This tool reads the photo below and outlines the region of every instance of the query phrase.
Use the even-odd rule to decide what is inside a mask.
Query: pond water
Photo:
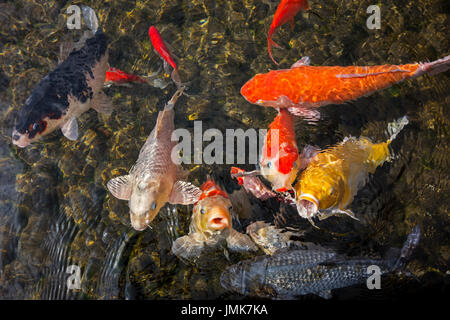
[[[89,110],[79,118],[79,139],[71,142],[58,130],[23,150],[11,144],[11,133],[21,107],[35,85],[57,65],[60,42],[80,38],[81,31],[66,29],[66,8],[77,1],[19,1],[0,2],[0,299],[238,299],[244,297],[226,291],[220,286],[219,276],[226,266],[253,255],[231,254],[228,261],[223,252],[193,264],[183,262],[169,252],[174,238],[188,233],[192,206],[165,205],[149,229],[139,232],[131,229],[127,203],[113,197],[106,189],[108,179],[128,172],[156,121],[157,114],[175,91],[175,86],[162,70],[162,61],[153,51],[147,32],[150,25],[156,26],[179,58],[181,79],[189,82],[188,96],[181,97],[176,105],[175,126],[193,131],[195,121],[202,121],[203,130],[215,127],[224,133],[226,129],[267,128],[277,113],[274,109],[249,104],[240,94],[240,87],[254,75],[276,68],[267,54],[266,37],[278,1],[242,0],[223,1],[203,0],[95,1],[84,1],[97,12],[101,27],[109,39],[110,65],[133,74],[156,75],[158,86],[136,84],[129,87],[112,86],[104,91],[113,99],[115,110],[110,117]],[[349,255],[378,256],[391,247],[400,247],[413,226],[419,224],[422,230],[421,241],[407,268],[417,279],[392,277],[376,294],[361,286],[339,290],[335,298],[385,299],[429,290],[442,293],[448,287],[450,250],[449,233],[449,76],[448,72],[403,82],[369,96],[341,105],[321,107],[322,118],[315,125],[297,118],[295,126],[299,148],[309,144],[325,148],[351,135],[368,137],[375,141],[384,141],[386,124],[404,115],[409,117],[410,123],[392,144],[396,159],[380,167],[350,205],[361,221],[335,216],[322,222],[318,231],[291,208],[274,200],[263,202],[251,197],[252,215],[239,219],[238,230],[244,230],[251,221],[262,220],[305,232],[301,240],[332,247]],[[368,1],[326,1],[310,0],[311,11],[296,15],[294,31],[287,24],[279,29],[273,38],[283,49],[273,48],[274,56],[284,69],[303,56],[309,56],[313,65],[360,65],[397,64],[436,60],[449,54],[449,1],[442,0],[381,2],[381,29],[369,30],[366,25]],[[240,187],[229,175],[231,164],[192,164],[183,166],[190,171],[189,181],[197,185],[205,181],[208,174],[230,194]],[[70,265],[80,266],[82,288],[70,291],[66,285]],[[241,165],[250,171],[254,165]]]

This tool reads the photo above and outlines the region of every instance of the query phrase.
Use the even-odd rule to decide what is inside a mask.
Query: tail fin
[[[393,270],[397,270],[403,267],[411,255],[414,250],[417,246],[419,242],[421,234],[421,231],[419,225],[416,225],[411,231],[406,240],[401,250],[400,255],[395,264],[393,268]]]
[[[409,122],[407,116],[403,116],[402,118],[395,120],[387,125],[387,133],[389,137],[389,142],[391,142],[395,139],[398,134]]]
[[[273,62],[277,65],[279,65],[279,63],[275,61],[275,60],[272,55],[272,49],[271,47],[272,45],[278,48],[281,48],[281,46],[280,46],[272,40],[271,36],[269,33],[267,41],[268,51],[270,57]]]
[[[82,8],[83,18],[85,22],[88,27],[94,34],[97,32],[99,25],[98,20],[96,16],[95,11],[91,8],[87,6],[83,5],[82,4]]]
[[[444,72],[450,69],[450,55],[448,55],[448,56],[432,62],[419,64],[421,65],[420,66],[418,75],[420,75],[424,73],[428,73],[430,75],[434,75],[439,73]]]

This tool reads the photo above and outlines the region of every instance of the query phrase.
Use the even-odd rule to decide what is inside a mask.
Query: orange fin
[[[295,22],[293,17],[289,22],[291,26],[291,31],[294,31],[295,26]]]
[[[268,52],[271,59],[276,65],[279,65],[279,63],[275,61],[275,60],[272,55],[272,51],[271,46],[273,45],[278,48],[282,48],[277,44],[270,38],[268,38],[268,43],[267,41],[268,48]]]
[[[305,10],[309,10],[310,9],[309,4],[306,0],[303,8]]]

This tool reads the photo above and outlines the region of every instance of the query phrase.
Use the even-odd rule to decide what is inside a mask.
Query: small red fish
[[[140,77],[136,75],[130,74],[128,74],[121,70],[113,67],[110,67],[106,72],[105,82],[104,80],[105,85],[116,84],[120,85],[123,84],[135,82],[143,83],[147,83],[147,81]]]
[[[178,87],[182,84],[178,73],[178,67],[175,62],[172,55],[167,47],[167,43],[163,40],[160,34],[157,29],[153,26],[151,26],[148,31],[150,39],[155,50],[165,62],[169,64],[173,69],[171,76],[172,79]]]
[[[267,43],[269,55],[273,62],[277,65],[279,64],[273,59],[271,45],[280,48],[280,46],[273,41],[272,37],[278,27],[288,22],[290,22],[292,29],[294,28],[294,17],[301,9],[308,10],[309,6],[307,0],[282,0],[278,6],[268,33]]]
[[[300,168],[300,163],[294,128],[294,123],[292,117],[286,109],[280,109],[278,114],[270,125],[266,135],[260,161],[260,172],[266,179],[270,181],[274,190],[280,192],[284,192],[292,189],[292,184],[295,179]]]
[[[250,103],[278,108],[286,108],[295,115],[317,119],[321,115],[316,109],[321,106],[332,104],[339,104],[365,96],[409,78],[414,78],[426,74],[432,75],[450,69],[450,55],[439,60],[427,63],[418,63],[399,65],[360,66],[310,66],[310,61],[308,57],[304,57],[292,65],[291,69],[274,70],[264,74],[258,74],[242,86],[241,91],[242,96]]]

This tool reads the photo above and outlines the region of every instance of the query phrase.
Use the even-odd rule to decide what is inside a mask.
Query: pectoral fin
[[[78,126],[76,118],[72,117],[61,127],[61,130],[64,136],[70,140],[72,141],[77,140],[78,136]]]
[[[302,66],[309,66],[310,64],[310,58],[308,56],[304,56],[292,65],[291,68],[294,68]]]
[[[346,215],[350,217],[355,220],[359,221],[359,220],[351,210],[347,209],[332,208],[334,209],[327,210],[323,212],[320,212],[318,216],[319,218],[319,220],[323,220],[335,215]]]
[[[331,290],[327,290],[329,291],[322,291],[317,293],[317,295],[318,295],[323,298],[326,299],[330,299],[332,297]]]
[[[289,106],[288,111],[295,116],[301,117],[305,119],[309,124],[313,124],[320,120],[320,113],[318,110],[314,110],[309,108],[301,107],[296,107],[298,106],[294,107],[290,107]]]
[[[306,168],[314,157],[320,152],[320,149],[316,147],[310,145],[306,145],[299,156],[300,160],[300,170],[302,170]]]
[[[355,220],[359,221],[359,220],[351,210],[347,209],[334,209],[336,210],[332,210],[337,214],[341,214],[346,215],[350,217]]]
[[[74,44],[73,42],[65,41],[67,42],[62,42],[60,45],[60,49],[58,59],[58,64],[61,64],[69,55],[74,48]]]
[[[131,179],[130,175],[123,175],[125,176],[120,176],[112,179],[107,183],[107,187],[113,196],[119,199],[124,200],[129,200],[131,196],[132,188]]]
[[[201,194],[201,190],[197,187],[189,182],[181,181],[176,181],[174,185],[168,202],[172,204],[181,204],[186,205],[196,203]]]
[[[233,251],[239,252],[256,251],[259,249],[258,248],[255,244],[250,238],[250,237],[244,234],[240,233],[233,229],[230,229],[230,234],[227,238],[227,245],[230,250]]]
[[[96,110],[97,112],[107,114],[111,114],[113,110],[113,106],[112,101],[104,92],[98,92],[94,97],[93,101],[92,102],[92,108]]]
[[[188,176],[190,172],[182,167],[183,166],[178,166],[177,169],[176,179],[179,180],[185,180]]]
[[[183,258],[188,260],[192,260],[194,258],[198,258],[202,251],[204,246],[202,242],[197,241],[191,234],[184,236],[179,238],[174,241],[172,247],[172,253],[178,257]]]

